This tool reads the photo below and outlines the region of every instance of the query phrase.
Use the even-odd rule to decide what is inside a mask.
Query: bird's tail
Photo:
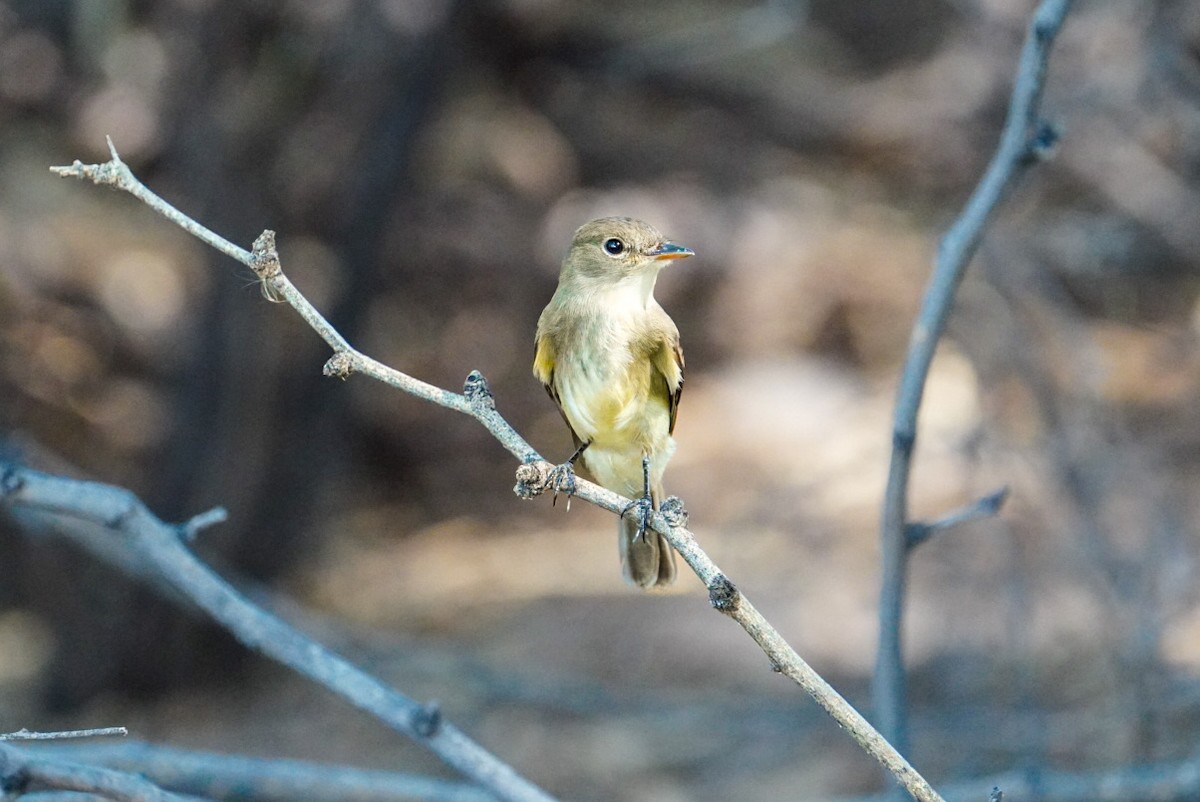
[[[676,571],[674,551],[662,535],[650,528],[639,534],[639,516],[632,511],[618,519],[619,547],[624,578],[632,584],[642,588],[670,585],[675,579]],[[654,509],[658,508],[661,493],[656,491],[652,495]]]

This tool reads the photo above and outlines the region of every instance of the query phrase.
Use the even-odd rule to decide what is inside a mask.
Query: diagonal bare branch
[[[996,775],[947,784],[943,789],[948,802],[979,802],[987,788],[993,788],[988,802],[1001,802],[998,796],[1018,800],[1038,800],[1042,802],[1126,802],[1131,799],[1146,802],[1190,802],[1200,797],[1200,760],[1194,755],[1179,762],[1126,765],[1095,771],[1055,771],[1043,769],[1015,770]],[[830,802],[890,802],[886,793]]]
[[[275,232],[265,230],[248,253],[187,217],[146,188],[124,164],[110,142],[111,160],[105,164],[85,165],[78,161],[71,165],[51,168],[57,175],[83,179],[125,190],[202,240],[253,269],[263,283],[265,296],[280,300],[290,304],[335,352],[325,366],[325,374],[345,378],[358,372],[424,400],[468,415],[480,422],[518,461],[516,493],[523,498],[531,498],[545,491],[551,467],[498,412],[486,380],[476,371],[468,375],[462,394],[433,386],[373,360],[352,347],[285,276],[275,246]],[[669,518],[661,511],[655,512],[649,524],[667,538],[708,589],[711,606],[735,620],[765,652],[773,669],[793,680],[836,720],[879,763],[919,802],[942,802],[935,790],[873,727],[788,644],[779,632],[762,616],[699,546],[693,534],[684,525],[686,517],[680,510]],[[579,478],[575,496],[620,515],[631,500]],[[216,579],[185,550],[191,570],[206,578]],[[253,641],[254,647],[265,649],[273,645],[267,639]],[[191,580],[183,577],[178,587],[187,592]],[[171,550],[183,548],[172,541]]]

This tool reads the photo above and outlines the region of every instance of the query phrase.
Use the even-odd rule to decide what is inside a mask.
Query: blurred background
[[[808,660],[869,715],[878,575],[877,525],[900,361],[938,237],[958,211],[995,147],[1031,2],[1020,0],[667,0],[661,3],[546,0],[124,0],[12,0],[0,4],[0,428],[32,465],[131,487],[168,521],[224,504],[231,520],[201,536],[198,553],[244,589],[298,600],[290,617],[414,697],[440,699],[448,716],[548,791],[575,800],[759,800],[854,795],[879,789],[878,769],[797,689],[776,676],[742,630],[711,612],[702,585],[688,573],[669,594],[645,595],[621,583],[610,514],[513,498],[513,460],[473,421],[359,379],[322,379],[326,348],[289,309],[264,302],[249,270],[204,247],[128,196],[52,176],[48,165],[105,160],[105,134],[151,189],[245,248],[264,227],[277,230],[286,273],[354,344],[389,365],[452,390],[475,368],[489,377],[500,410],[550,460],[566,458],[571,438],[530,371],[533,330],[574,227],[604,213],[642,217],[699,254],[663,273],[657,295],[680,327],[689,365],[667,490],[683,497],[703,546]],[[1025,177],[993,223],[963,287],[925,397],[913,488],[913,515],[930,518],[1006,484],[1013,491],[1001,516],[944,534],[914,554],[907,625],[915,763],[935,784],[1013,768],[1099,769],[1189,758],[1200,730],[1200,590],[1197,586],[1200,459],[1200,5],[1184,0],[1078,4],[1054,50],[1044,109],[1064,133],[1056,158]],[[87,556],[6,524],[0,536],[0,730],[127,725],[138,737],[192,747],[441,772],[425,753]]]

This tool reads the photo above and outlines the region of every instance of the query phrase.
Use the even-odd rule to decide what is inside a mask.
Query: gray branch
[[[47,732],[30,731],[24,728],[14,732],[0,734],[0,741],[62,740],[114,736],[125,736],[129,734],[126,727],[113,727]]]
[[[115,743],[42,746],[30,752],[76,763],[99,765],[143,775],[160,786],[187,793],[220,797],[226,789],[236,787],[260,802],[289,802],[300,799],[310,802],[399,802],[403,800],[420,800],[424,802],[496,802],[496,797],[476,786],[410,774],[356,768],[297,760],[265,759],[171,748],[135,741]]]
[[[146,188],[124,164],[110,142],[111,161],[96,165],[74,164],[50,169],[60,176],[85,179],[127,191],[198,238],[250,267],[261,280],[265,297],[290,304],[335,352],[324,367],[326,375],[346,378],[358,372],[427,401],[469,415],[483,425],[519,462],[515,492],[522,498],[531,498],[545,491],[551,467],[497,411],[487,382],[477,370],[468,376],[462,394],[438,388],[373,360],[353,348],[325,319],[284,275],[272,231],[264,231],[248,253],[187,217]],[[810,667],[731,582],[701,548],[685,525],[685,513],[668,508],[671,519],[656,511],[649,524],[663,534],[707,587],[712,606],[737,622],[764,651],[773,669],[797,683],[919,802],[942,802],[935,790],[841,695]],[[286,659],[278,654],[285,644],[276,643],[274,637],[289,639],[296,634],[244,601],[192,557],[176,539],[165,542],[157,535],[139,542],[139,549],[152,542],[163,559],[163,570],[180,573],[176,587],[193,596],[193,582],[211,588],[213,581],[221,584],[218,599],[233,593],[239,604],[251,607],[239,613],[255,620],[269,619],[274,624],[269,634],[257,629],[238,635],[249,644],[332,686],[362,706],[388,690],[312,642],[313,655],[288,653]],[[620,515],[630,500],[588,481],[578,479],[575,496]],[[394,712],[397,728],[407,732],[414,729],[412,711],[402,707]],[[149,522],[157,522],[139,503],[136,518],[146,530],[160,531]],[[487,782],[487,775],[467,774],[502,796],[495,782]],[[354,672],[353,695],[342,685],[349,682],[347,672]],[[309,664],[319,655],[322,671]],[[336,671],[327,662],[331,660],[340,661]],[[44,476],[46,482],[66,481]],[[108,493],[126,493],[110,487]],[[456,731],[455,739],[466,739]]]
[[[499,797],[514,802],[553,802],[551,798],[444,719],[435,705],[423,705],[399,693],[248,600],[194,556],[182,540],[180,528],[161,521],[130,491],[118,487],[44,474],[10,462],[0,461],[0,501],[5,505],[57,515],[88,526],[94,532],[77,535],[76,542],[89,549],[94,548],[96,529],[121,543],[186,598],[213,617],[243,643],[310,678],[437,754],[442,760]],[[59,526],[59,532],[71,536],[84,527]]]
[[[185,797],[165,791],[142,777],[125,772],[40,757],[0,742],[0,790],[8,800],[10,794],[21,795],[28,791],[67,791],[93,795],[120,802],[195,802],[195,798]]]
[[[1007,118],[997,149],[985,173],[960,214],[940,242],[932,274],[910,340],[895,403],[891,457],[881,520],[882,556],[879,639],[872,691],[874,707],[881,732],[902,752],[908,751],[902,636],[903,611],[910,540],[907,507],[909,478],[917,431],[917,417],[932,360],[946,324],[957,289],[995,208],[1004,198],[1018,174],[1049,154],[1058,137],[1053,128],[1038,116],[1050,51],[1073,0],[1043,0],[1034,14],[1023,47]]]

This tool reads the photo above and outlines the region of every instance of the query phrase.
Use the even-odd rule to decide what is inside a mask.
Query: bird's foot
[[[632,514],[637,516],[638,526],[638,531],[634,539],[635,541],[644,539],[646,530],[648,526],[650,518],[654,508],[651,496],[648,494],[630,502],[622,511],[621,516],[623,518],[628,514]]]
[[[571,499],[576,491],[576,478],[572,462],[568,461],[552,468],[547,477],[546,485],[553,490],[552,506],[555,506],[560,492],[564,493],[566,497],[566,508],[569,512]]]

